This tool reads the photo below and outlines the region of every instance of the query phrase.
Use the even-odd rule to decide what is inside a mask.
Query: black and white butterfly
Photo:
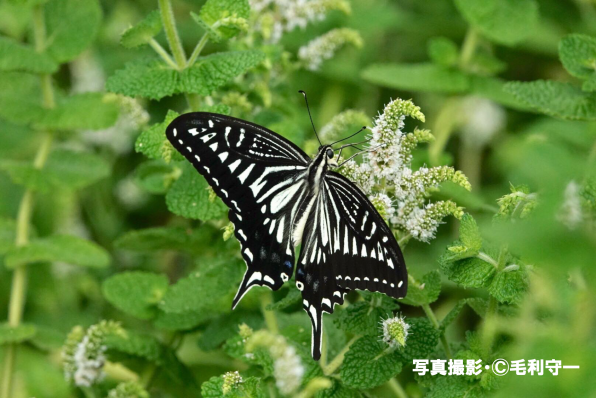
[[[356,185],[330,168],[337,166],[335,153],[330,145],[322,145],[316,156],[312,159],[292,142],[265,128],[249,122],[220,114],[198,112],[185,114],[174,120],[167,128],[166,135],[175,148],[187,158],[229,208],[229,218],[235,227],[235,236],[240,243],[242,255],[247,265],[247,270],[233,302],[233,309],[252,286],[259,285],[276,290],[292,277],[296,265],[295,285],[302,292],[303,306],[311,318],[312,328],[311,348],[313,359],[318,360],[321,354],[322,312],[332,313],[336,304],[343,304],[345,294],[352,289],[364,289],[381,292],[395,298],[405,297],[407,289],[407,272],[401,251],[391,231],[372,204]],[[296,262],[294,247],[301,243],[300,256]]]

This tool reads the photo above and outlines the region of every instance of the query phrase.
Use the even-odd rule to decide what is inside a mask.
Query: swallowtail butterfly
[[[321,145],[316,156],[312,159],[296,145],[274,132],[253,123],[220,114],[198,112],[181,115],[168,126],[166,134],[170,142],[206,179],[215,192],[229,208],[229,218],[235,227],[234,233],[241,246],[241,253],[247,265],[247,270],[233,302],[233,309],[252,286],[259,285],[276,290],[291,278],[296,265],[295,284],[302,293],[304,311],[311,317],[312,329],[311,351],[313,359],[318,360],[321,354],[322,312],[332,313],[336,304],[343,304],[345,294],[352,289],[364,289],[375,292],[381,292],[395,298],[405,297],[407,289],[407,273],[403,256],[393,234],[375,208],[356,185],[332,169],[337,166],[335,150],[329,145]],[[296,262],[294,248],[301,243],[300,254]]]

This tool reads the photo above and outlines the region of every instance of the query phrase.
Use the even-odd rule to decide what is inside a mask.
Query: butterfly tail
[[[246,293],[255,285],[252,280],[253,272],[247,270],[232,303],[232,310],[234,309]]]
[[[323,331],[322,318],[322,310],[318,309],[311,305],[308,311],[309,315],[311,319],[312,328],[311,345],[311,353],[314,360],[318,361],[321,357],[322,335]]]

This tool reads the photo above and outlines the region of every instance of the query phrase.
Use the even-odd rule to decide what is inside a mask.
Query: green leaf
[[[456,0],[455,3],[460,12],[466,20],[488,38],[497,43],[507,45],[513,45],[523,40],[536,30],[538,22],[538,5],[535,0]]]
[[[193,311],[214,315],[230,311],[230,296],[234,293],[243,273],[243,266],[240,260],[232,260],[228,257],[219,259],[202,260],[200,270],[187,277],[180,280],[169,288],[159,305],[161,310],[172,313],[182,313]]]
[[[5,160],[0,162],[0,169],[7,173],[15,184],[24,186],[30,189],[46,192],[50,189],[52,185],[42,170],[35,168],[30,162]]]
[[[579,34],[571,34],[563,38],[559,44],[559,54],[561,62],[567,71],[574,76],[583,79],[592,79],[596,77],[596,38],[590,36]]]
[[[36,126],[49,129],[60,130],[100,130],[114,125],[119,115],[119,107],[117,102],[101,93],[82,93],[72,95],[59,102],[57,107],[45,111],[42,117],[34,122]]]
[[[441,320],[439,329],[441,333],[444,333],[445,329],[455,320],[463,308],[466,303],[466,302],[465,298],[464,300],[459,300],[457,303],[447,315]]]
[[[153,37],[154,37],[162,30],[162,23],[160,13],[158,10],[154,10],[141,21],[134,26],[126,30],[122,35],[120,41],[121,45],[127,48],[134,48],[149,43]]]
[[[155,227],[127,232],[116,240],[114,244],[118,248],[143,252],[149,252],[163,250],[195,251],[195,249],[189,246],[194,246],[200,243],[201,237],[198,231],[180,227]]]
[[[248,19],[250,12],[250,6],[248,0],[208,0],[201,9],[199,16],[204,22],[210,26],[224,18],[233,16],[241,18]],[[220,27],[216,30],[222,38],[226,39],[232,37],[238,33],[238,29],[231,27]]]
[[[168,313],[160,310],[153,322],[156,328],[172,331],[184,331],[193,329],[198,325],[213,317],[213,314],[209,313],[199,313],[192,311],[181,313]]]
[[[364,336],[358,340],[351,346],[345,356],[340,372],[341,378],[346,386],[353,388],[366,389],[375,387],[382,384],[394,376],[401,372],[402,364],[394,355],[383,353],[387,346],[383,343],[379,342],[377,338],[373,336]]]
[[[427,49],[429,57],[433,62],[439,65],[446,66],[452,66],[456,64],[459,56],[457,45],[451,40],[447,38],[443,37],[434,37],[436,38],[431,38],[427,45]]]
[[[2,217],[0,217],[0,255],[4,254],[14,247],[16,236],[16,224],[14,220]]]
[[[440,65],[425,63],[419,64],[374,64],[366,68],[362,73],[362,78],[371,83],[390,88],[413,91],[452,93],[460,93],[468,91],[470,87],[470,82],[468,76],[457,70],[444,67]]]
[[[260,378],[254,377],[249,377],[245,379],[235,388],[230,391],[226,394],[223,393],[223,386],[224,382],[222,376],[212,377],[201,385],[201,396],[204,398],[219,398],[223,397],[230,398],[266,398],[268,395],[265,391]]]
[[[31,74],[20,72],[2,72],[0,75],[0,87],[3,87],[0,91],[0,116],[10,122],[17,124],[26,124],[41,117],[45,111],[41,104],[41,95],[40,80],[38,76]]]
[[[259,312],[235,311],[229,314],[225,314],[211,321],[201,335],[197,342],[199,347],[203,350],[208,351],[216,349],[227,340],[234,337],[238,334],[239,326],[244,323],[255,330],[260,329],[263,325],[263,317]]]
[[[302,300],[302,295],[300,291],[296,288],[290,287],[287,295],[282,299],[274,303],[270,304],[266,307],[266,310],[271,311],[276,310],[280,310],[284,309],[301,302]]]
[[[44,7],[47,30],[47,36],[51,38],[48,42],[47,52],[57,61],[62,63],[73,59],[88,47],[94,39],[99,27],[101,20],[101,9],[98,0],[50,0]]]
[[[548,115],[568,120],[596,120],[596,93],[588,93],[584,92],[572,84],[553,81],[547,81],[540,80],[531,82],[511,82],[505,85],[504,89],[515,96],[516,98],[537,110]]]
[[[8,268],[13,268],[25,264],[39,262],[55,262],[57,261],[80,266],[94,268],[104,268],[108,266],[110,261],[110,257],[105,249],[93,242],[72,236],[64,235],[55,235],[45,238],[33,240],[28,244],[24,246],[15,247],[8,252],[5,258],[5,263]]]
[[[137,184],[147,191],[153,194],[165,194],[173,182],[179,177],[181,170],[171,164],[168,164],[160,160],[152,160],[140,164],[135,171],[134,176]]]
[[[355,334],[359,334],[378,335],[380,331],[379,326],[381,319],[385,319],[392,316],[394,311],[398,306],[395,301],[386,296],[377,293],[366,295],[367,292],[360,292],[365,300],[357,302],[348,306],[344,310],[340,311],[334,321],[339,329]]]
[[[430,353],[434,351],[438,343],[439,337],[439,332],[431,323],[427,318],[406,318],[406,321],[410,326],[405,346],[395,352],[395,354],[401,358],[405,364],[412,364],[412,360],[416,358],[426,358]]]
[[[531,109],[526,103],[517,98],[509,92],[505,91],[504,87],[507,82],[498,78],[473,75],[470,75],[470,91],[475,94],[499,103],[504,106],[523,111],[527,111]]]
[[[0,37],[0,70],[5,71],[23,71],[37,73],[52,73],[56,71],[58,66],[51,57],[45,53],[41,53],[30,47],[19,43],[13,40],[4,37]]]
[[[528,283],[526,272],[522,268],[510,271],[504,270],[496,274],[489,287],[489,293],[501,303],[519,303],[523,298],[523,296],[527,289]]]
[[[135,143],[135,151],[139,152],[152,159],[164,159],[169,162],[170,159],[179,160],[185,160],[173,147],[165,136],[166,127],[180,114],[174,111],[169,110],[163,122],[152,125],[151,127],[140,134]]]
[[[461,376],[438,376],[434,376],[433,383],[428,394],[424,397],[433,398],[448,398],[455,397],[478,398],[485,397],[486,393],[481,388],[478,384],[473,382],[466,378]]]
[[[477,253],[481,250],[482,246],[482,238],[480,234],[479,229],[475,220],[470,214],[466,213],[461,219],[460,222],[459,233],[461,242],[472,252]]]
[[[29,324],[21,324],[18,326],[11,326],[7,323],[0,323],[0,346],[5,344],[20,343],[30,340],[35,336],[37,332],[37,328],[33,325]]]
[[[582,90],[584,91],[591,92],[596,91],[596,75],[590,79],[584,82],[582,86]]]
[[[167,291],[169,283],[168,278],[164,275],[156,274],[140,271],[126,272],[115,275],[103,282],[102,289],[103,293],[106,299],[114,306],[126,313],[141,319],[153,319],[157,314],[157,305]]]
[[[223,38],[218,31],[217,28],[215,29],[212,28],[211,25],[206,22],[198,15],[193,12],[191,12],[191,16],[194,21],[209,35],[209,41],[210,39],[213,43],[217,43],[222,42]]]
[[[235,77],[240,75],[259,64],[264,58],[264,54],[259,51],[249,51],[222,52],[199,58],[195,64],[179,72],[168,67],[159,60],[152,59],[136,61],[126,64],[124,69],[118,71],[108,79],[106,87],[109,91],[133,97],[138,96],[154,99],[160,99],[164,97],[182,93],[193,93],[205,96],[211,95],[213,91],[229,82]]]
[[[166,195],[166,203],[169,210],[178,215],[191,219],[208,220],[222,217],[226,213],[227,207],[219,198],[215,198],[212,202],[210,199],[210,187],[206,181],[194,168],[190,163],[185,162],[181,164],[183,172],[181,176],[172,186]]]
[[[434,270],[424,275],[420,282],[420,288],[412,285],[409,288],[406,296],[402,301],[404,304],[416,306],[421,306],[425,304],[430,304],[438,299],[441,289],[441,278],[438,271]]]
[[[495,266],[475,257],[471,257],[460,260],[443,262],[441,268],[449,279],[454,282],[459,284],[464,287],[471,287],[475,288],[488,286],[496,272]]]

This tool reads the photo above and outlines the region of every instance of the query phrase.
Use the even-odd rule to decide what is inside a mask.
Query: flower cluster
[[[285,32],[289,32],[298,27],[303,29],[311,22],[323,20],[328,12],[332,10],[338,10],[348,14],[351,12],[350,4],[345,0],[250,0],[251,9],[257,16],[257,27],[262,33],[265,39],[273,43],[277,43],[281,38]]]
[[[228,372],[223,375],[223,382],[222,391],[224,395],[226,395],[237,388],[243,381],[242,377],[237,370],[233,372]]]
[[[300,357],[293,346],[289,344],[283,336],[273,334],[264,330],[260,330],[251,335],[247,345],[247,350],[252,350],[258,347],[267,347],[274,362],[273,367],[273,375],[276,381],[276,386],[282,394],[290,396],[297,392],[302,382],[305,370]]]
[[[342,47],[348,44],[351,44],[358,48],[362,47],[363,43],[361,36],[356,30],[348,28],[337,28],[326,33],[311,41],[299,49],[298,56],[300,60],[307,69],[312,70],[318,70],[323,62],[333,57],[336,52]]]
[[[392,348],[396,348],[405,346],[408,335],[408,331],[411,326],[405,322],[405,317],[400,316],[383,320],[382,325],[383,336],[382,339],[388,346]]]
[[[123,331],[118,323],[111,321],[103,321],[88,328],[86,332],[79,326],[75,327],[69,334],[63,348],[62,355],[66,380],[73,382],[76,386],[85,387],[89,387],[99,381],[103,378],[103,368],[106,359],[105,356],[106,347],[104,343],[105,336],[111,333],[122,333]]]
[[[538,203],[538,197],[536,193],[531,193],[528,187],[523,185],[517,186],[511,185],[510,187],[511,193],[503,196],[497,200],[499,206],[499,210],[495,216],[495,219],[500,220],[505,220],[524,219],[534,210]]]
[[[437,229],[443,218],[451,214],[457,218],[463,216],[463,209],[450,200],[434,202],[430,202],[430,195],[439,189],[440,184],[450,181],[470,191],[470,185],[465,175],[451,167],[443,166],[430,168],[422,167],[417,170],[412,170],[412,151],[418,144],[432,141],[433,137],[429,131],[415,128],[412,132],[407,133],[403,132],[406,116],[425,122],[425,117],[419,107],[408,101],[397,99],[388,104],[375,120],[369,137],[368,152],[361,163],[351,161],[345,164],[339,171],[357,184],[368,195],[376,209],[388,222],[391,227],[406,237],[410,236],[421,241],[427,242],[434,238]]]
[[[116,388],[110,390],[106,398],[149,398],[149,395],[145,389],[138,383],[133,381],[124,382],[117,385]]]

